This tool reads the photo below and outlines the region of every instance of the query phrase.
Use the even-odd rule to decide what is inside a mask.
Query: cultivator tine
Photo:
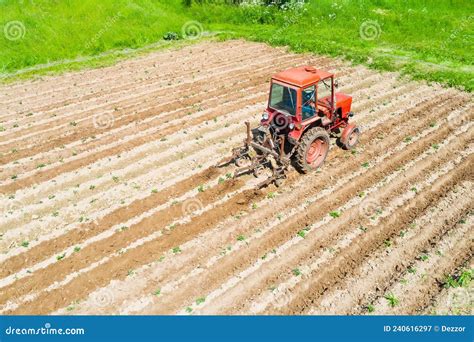
[[[233,177],[234,178],[240,177],[242,175],[248,173],[250,173],[252,170],[251,166],[248,167],[240,168],[235,171]]]
[[[229,158],[224,159],[217,163],[216,167],[218,167],[218,168],[227,166],[235,162],[240,158],[244,157],[248,155],[248,148],[246,146],[242,147],[236,148],[232,150],[232,156]]]
[[[220,161],[214,166],[217,168],[221,168],[229,165],[233,163],[234,161],[234,157],[229,157],[231,158],[227,158]]]
[[[246,137],[244,141],[244,145],[242,147],[234,148],[232,151],[232,156],[219,162],[216,166],[218,168],[227,166],[239,160],[239,159],[248,157],[249,149],[250,144],[252,139],[251,135],[250,124],[249,122],[245,122],[246,128]]]
[[[223,159],[217,163],[214,167],[219,168],[221,168],[229,165],[233,162],[233,158],[232,157],[230,158]]]
[[[270,176],[265,180],[257,184],[256,188],[259,189],[266,187],[275,181],[275,177],[274,176]]]
[[[251,159],[251,164],[247,166],[237,169],[234,173],[234,178],[236,178],[244,174],[254,172],[263,165],[264,161],[265,160],[260,157],[255,157]]]

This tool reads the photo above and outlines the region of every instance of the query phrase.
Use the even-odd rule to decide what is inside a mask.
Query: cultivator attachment
[[[272,136],[268,129],[261,127],[257,128],[255,134],[252,134],[249,122],[245,122],[247,135],[243,146],[232,149],[232,155],[229,159],[218,165],[219,168],[233,163],[239,167],[234,173],[233,177],[235,178],[245,174],[253,173],[255,177],[259,177],[264,170],[271,170],[271,175],[264,181],[258,184],[257,188],[262,188],[274,182],[276,186],[280,186],[286,177],[286,172],[290,163],[290,159],[284,154],[285,138],[283,135],[276,138]]]

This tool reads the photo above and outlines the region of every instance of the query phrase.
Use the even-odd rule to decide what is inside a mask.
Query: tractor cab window
[[[327,79],[320,80],[317,85],[317,89],[318,103],[326,107],[331,107],[332,97],[332,85],[331,78],[325,78]]]
[[[272,83],[270,98],[270,107],[277,110],[294,116],[296,112],[297,96],[296,90],[292,88],[281,85],[276,83]]]
[[[315,91],[316,89],[314,85],[303,89],[302,94],[302,120],[305,120],[310,118],[315,115],[316,111],[316,93]]]

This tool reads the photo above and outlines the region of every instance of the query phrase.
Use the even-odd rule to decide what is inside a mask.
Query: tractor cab
[[[332,125],[331,129],[344,124],[347,120],[351,105],[352,99],[350,96],[340,93],[336,93],[337,83],[334,79],[334,74],[308,66],[302,67],[293,68],[280,72],[272,77],[269,100],[267,110],[267,115],[264,115],[263,121],[271,122],[273,118],[284,115],[285,119],[279,121],[286,121],[294,124],[302,130],[306,127],[318,121],[319,125],[324,127]]]

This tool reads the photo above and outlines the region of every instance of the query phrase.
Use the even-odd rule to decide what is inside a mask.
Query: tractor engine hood
[[[342,113],[343,115],[347,113],[351,110],[352,98],[351,96],[341,93],[335,93],[335,107],[336,109],[341,108]]]
[[[352,97],[348,95],[341,93],[335,93],[335,96],[336,108],[348,106],[350,109],[352,101]]]

